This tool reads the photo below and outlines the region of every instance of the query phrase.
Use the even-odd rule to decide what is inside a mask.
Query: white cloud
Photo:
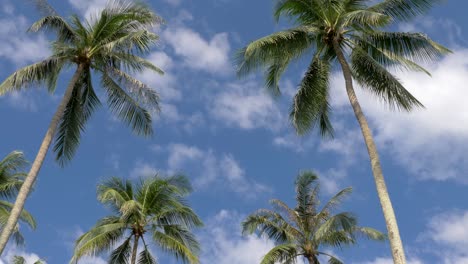
[[[197,175],[193,182],[195,187],[202,189],[217,187],[225,188],[242,195],[247,198],[255,198],[258,194],[271,191],[268,187],[262,184],[256,182],[250,179],[246,176],[245,172],[231,154],[216,154],[212,149],[204,150],[194,146],[190,146],[182,144],[172,144],[167,147],[168,155],[168,173],[188,171]]]
[[[430,220],[428,225],[428,229],[425,235],[431,239],[436,243],[450,250],[462,255],[466,258],[468,258],[468,253],[466,250],[468,247],[468,210],[466,211],[459,211],[445,212],[435,216]]]
[[[353,262],[356,264],[392,264],[394,263],[392,258],[385,258],[379,257],[375,259],[375,260],[367,262]],[[407,262],[407,264],[424,264],[421,260],[412,258],[414,259],[409,259]]]
[[[224,123],[229,126],[237,127],[248,130],[258,128],[267,128],[273,130],[277,130],[283,126],[286,122],[282,115],[278,105],[261,87],[257,82],[244,82],[242,83],[233,83],[225,85],[224,90],[213,97],[208,109],[210,113],[215,119]]]
[[[108,1],[109,0],[69,0],[70,4],[75,8],[87,19],[92,19],[96,18],[96,17],[102,9],[104,9]]]
[[[47,57],[50,53],[48,46],[49,46],[49,41],[41,34],[27,33],[27,30],[32,24],[24,15],[14,14],[12,9],[3,10],[2,18],[0,20],[1,27],[0,28],[0,42],[2,43],[2,47],[0,50],[0,58],[4,58],[12,62],[17,66],[23,66],[28,63],[36,62]]]
[[[189,28],[182,26],[177,26],[173,28],[170,27],[162,33],[163,41],[168,43],[174,50],[175,54],[181,57],[185,66],[193,69],[215,74],[225,74],[231,71],[231,66],[229,62],[230,46],[227,33],[220,33],[216,34],[209,40],[204,39],[199,33]]]
[[[468,82],[468,50],[456,50],[454,55],[448,56],[436,64],[427,67],[432,74],[432,78],[421,73],[402,73],[398,74],[407,89],[426,106],[426,109],[416,110],[410,113],[394,112],[385,109],[375,97],[367,92],[357,89],[358,96],[375,132],[375,137],[379,148],[388,150],[394,158],[419,179],[454,180],[463,183],[468,183],[468,160],[465,147],[468,142],[468,113],[468,105],[465,101],[468,96],[468,90],[464,88]],[[346,96],[343,82],[341,76],[333,81],[333,90],[334,106],[339,108],[346,107],[347,111],[351,111]]]
[[[200,236],[200,238],[203,250],[201,258],[201,263],[234,264],[259,264],[262,258],[275,244],[265,239],[254,236],[241,236],[240,224],[244,217],[233,211],[223,210],[209,220],[205,225],[212,227],[204,231]]]
[[[138,161],[130,173],[130,177],[134,178],[145,177],[149,177],[158,174],[159,170],[155,167],[148,163]]]
[[[6,248],[5,252],[0,259],[0,264],[5,264],[12,263],[12,260],[14,256],[21,256],[26,260],[26,264],[32,264],[37,261],[41,259],[41,257],[34,253],[27,252],[22,249],[11,245]]]
[[[106,264],[109,262],[104,259],[105,258],[99,257],[90,257],[86,256],[86,257],[81,258],[79,262],[81,264]]]
[[[163,101],[177,100],[181,99],[182,95],[181,91],[175,88],[176,84],[176,80],[175,76],[171,72],[173,68],[174,63],[171,57],[169,57],[166,53],[162,52],[152,52],[147,59],[156,66],[163,70],[165,72],[164,75],[159,75],[159,74],[149,70],[147,70],[137,76],[137,78],[145,83],[157,91],[160,95]]]

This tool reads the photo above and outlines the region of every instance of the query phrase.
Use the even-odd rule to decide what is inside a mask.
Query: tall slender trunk
[[[359,103],[353,87],[351,70],[341,49],[338,40],[334,39],[333,44],[338,60],[341,65],[345,81],[347,93],[355,115],[359,123],[367,148],[371,162],[371,166],[375,182],[378,195],[385,219],[393,260],[395,264],[406,264],[406,261],[403,247],[393,207],[389,195],[385,182],[381,167],[378,153],[373,138],[372,134],[366,119]]]
[[[64,113],[66,106],[71,98],[74,87],[85,67],[82,63],[77,68],[66,90],[61,102],[56,111],[52,119],[35,159],[29,172],[20,189],[14,205],[12,209],[9,217],[0,235],[0,255],[2,254],[9,239],[17,224],[20,215],[24,207],[25,202],[34,184],[55,134],[58,125]]]
[[[131,264],[135,264],[136,262],[138,247],[139,237],[136,233],[134,236],[134,242],[132,251],[131,262],[130,262]]]

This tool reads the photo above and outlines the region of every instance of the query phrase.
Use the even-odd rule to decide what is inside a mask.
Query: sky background
[[[149,139],[134,136],[127,127],[112,117],[105,105],[97,111],[88,124],[75,157],[65,168],[60,168],[50,151],[41,171],[34,191],[25,206],[37,218],[38,228],[32,232],[25,225],[26,246],[22,248],[10,245],[0,263],[8,263],[14,254],[22,254],[32,260],[39,256],[51,264],[67,263],[71,256],[75,239],[110,211],[96,201],[96,184],[110,175],[135,179],[159,172],[164,175],[181,172],[189,177],[195,189],[189,200],[207,227],[196,231],[203,248],[201,263],[236,264],[255,264],[273,245],[263,238],[241,236],[239,224],[245,216],[259,208],[269,208],[268,199],[279,198],[294,206],[294,179],[301,170],[315,170],[320,176],[323,202],[343,187],[353,186],[354,192],[341,208],[356,213],[362,225],[386,231],[363,141],[345,94],[343,79],[338,71],[332,75],[333,119],[336,132],[334,140],[321,140],[315,131],[302,138],[297,137],[287,118],[294,90],[307,66],[302,60],[293,64],[281,80],[282,96],[274,100],[264,92],[261,72],[239,81],[233,72],[232,59],[234,52],[251,41],[289,26],[286,20],[276,25],[272,17],[273,0],[161,0],[148,3],[168,22],[158,30],[162,41],[147,57],[167,73],[162,77],[144,73],[138,77],[161,93],[162,113],[154,119],[155,135]],[[463,1],[444,1],[427,15],[408,23],[396,25],[392,30],[421,31],[452,49],[454,53],[427,67],[432,73],[432,77],[417,73],[397,73],[405,85],[427,108],[409,113],[391,112],[373,96],[360,89],[358,95],[374,133],[408,259],[411,264],[433,263],[468,264],[468,160],[466,153],[468,142],[468,52],[466,11],[468,4]],[[56,94],[50,95],[43,89],[32,88],[19,94],[0,97],[0,158],[14,150],[22,150],[28,159],[32,161],[71,74],[72,69],[61,76]],[[4,79],[16,69],[47,57],[50,35],[26,33],[27,29],[40,15],[29,1],[0,0],[0,79]],[[391,260],[388,244],[361,240],[359,246],[331,250],[347,264],[390,264]],[[106,0],[50,0],[51,4],[64,16],[75,13],[87,18],[105,5]],[[106,255],[84,260],[79,263],[106,263]],[[161,263],[177,263],[172,259],[154,249]]]

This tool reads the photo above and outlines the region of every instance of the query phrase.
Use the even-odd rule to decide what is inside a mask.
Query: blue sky
[[[337,132],[334,140],[320,140],[316,132],[299,139],[288,122],[288,111],[295,88],[306,66],[300,62],[291,66],[281,82],[283,96],[273,100],[263,91],[261,73],[239,81],[233,71],[231,59],[235,51],[250,41],[289,26],[285,21],[276,26],[272,17],[273,1],[223,0],[160,0],[149,3],[168,23],[158,30],[162,40],[148,58],[167,72],[163,77],[143,73],[139,78],[159,91],[162,98],[162,112],[154,121],[155,135],[150,139],[137,137],[110,115],[105,106],[96,113],[88,125],[75,158],[64,168],[60,168],[50,152],[42,169],[34,192],[25,206],[38,220],[38,229],[32,232],[23,226],[27,243],[23,249],[10,245],[1,263],[8,263],[9,256],[19,253],[32,257],[41,256],[50,264],[67,263],[71,256],[73,241],[109,211],[97,202],[95,187],[99,181],[109,176],[136,178],[158,172],[165,174],[183,171],[191,180],[196,190],[190,197],[190,202],[205,222],[207,228],[196,231],[203,247],[202,263],[239,264],[255,264],[272,245],[269,241],[255,237],[241,237],[238,225],[245,216],[256,209],[268,207],[268,199],[279,198],[293,205],[293,182],[299,171],[309,169],[317,171],[321,177],[323,200],[341,188],[353,185],[354,193],[341,208],[357,213],[361,224],[386,231],[375,190],[364,144],[345,95],[343,79],[337,71],[333,76],[333,120]],[[425,31],[434,39],[453,49],[455,53],[427,67],[432,73],[432,78],[418,73],[397,73],[407,87],[427,108],[409,114],[388,111],[376,98],[359,89],[358,94],[373,129],[408,257],[412,264],[431,263],[468,264],[468,194],[468,159],[465,154],[468,143],[468,105],[464,102],[468,96],[468,44],[465,38],[467,19],[464,14],[468,4],[460,1],[445,1],[428,14],[409,23],[396,25],[395,31]],[[50,95],[44,90],[33,88],[25,92],[0,98],[1,139],[0,158],[13,150],[23,150],[29,161],[33,159],[71,73],[67,72],[61,77],[56,95]],[[27,28],[40,14],[26,1],[0,0],[0,78],[4,79],[17,68],[36,61],[48,55],[49,36],[26,33]],[[362,240],[359,247],[333,249],[334,253],[347,263],[374,264],[391,263],[388,244]],[[86,18],[105,4],[105,0],[49,1],[64,17],[75,12]],[[104,263],[105,255],[81,263]],[[156,250],[162,263],[176,263]]]

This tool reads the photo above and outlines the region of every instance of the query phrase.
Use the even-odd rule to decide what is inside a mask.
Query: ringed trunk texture
[[[74,87],[84,69],[84,65],[80,64],[77,68],[66,90],[61,102],[54,115],[34,161],[30,170],[20,189],[17,197],[8,219],[0,235],[0,255],[2,254],[7,243],[18,222],[19,217],[24,207],[25,202],[32,189],[49,148],[53,140],[58,125],[64,113],[66,106],[71,98]]]
[[[375,182],[378,195],[385,219],[393,260],[395,264],[406,264],[406,261],[403,247],[394,211],[386,185],[380,163],[380,161],[376,146],[373,139],[372,133],[359,103],[353,87],[351,70],[339,45],[338,40],[334,40],[333,45],[339,61],[341,65],[345,81],[347,93],[355,115],[360,126],[367,148],[371,162],[371,166]]]
[[[129,263],[134,264],[136,263],[136,261],[138,248],[139,236],[135,234],[134,237],[134,242],[132,251],[131,262]]]

